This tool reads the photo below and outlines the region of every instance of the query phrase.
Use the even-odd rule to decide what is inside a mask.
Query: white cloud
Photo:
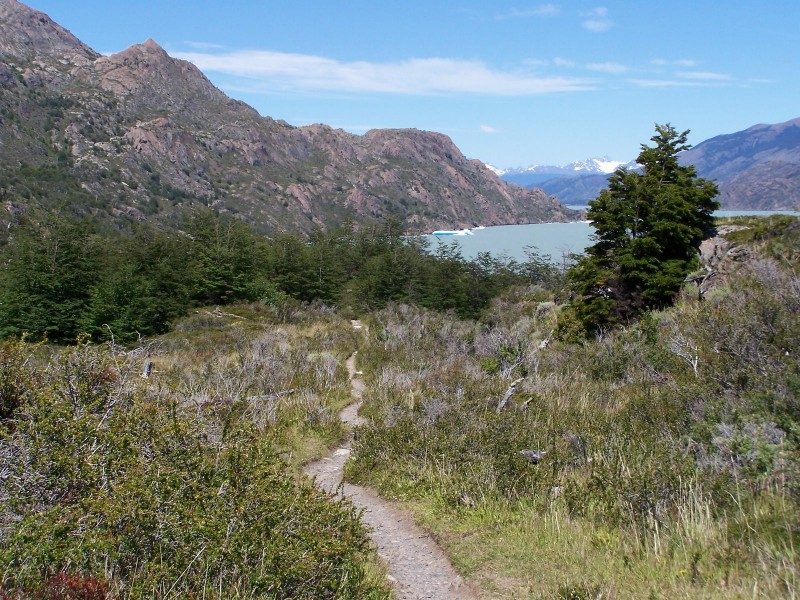
[[[719,82],[730,81],[733,79],[731,75],[716,72],[706,71],[684,71],[676,73],[676,76],[685,79],[700,81],[712,81]]]
[[[584,19],[582,23],[583,28],[589,31],[597,33],[608,31],[615,24],[608,17],[608,8],[600,6],[580,14]]]
[[[512,9],[507,12],[496,15],[496,20],[501,20],[538,17],[551,17],[560,14],[560,6],[550,3],[548,4],[542,4],[531,8],[523,9],[516,8]]]
[[[728,74],[711,71],[677,71],[668,76],[656,78],[630,79],[628,82],[639,87],[652,88],[687,87],[715,87],[729,85],[736,81],[734,77]],[[670,64],[685,63],[690,61],[663,61],[664,65]],[[659,64],[655,61],[651,61],[651,64]]]
[[[182,44],[196,50],[216,50],[223,49],[227,46],[221,44],[205,42],[195,41],[186,41]]]
[[[608,31],[614,25],[610,20],[602,19],[586,19],[582,23],[583,28],[591,32],[600,33]]]
[[[558,67],[563,67],[572,68],[576,66],[576,62],[572,60],[558,57],[553,59],[553,64]]]
[[[716,87],[726,85],[734,80],[697,79],[685,78],[661,79],[648,79],[630,79],[628,82],[638,87],[652,88],[687,87]],[[676,77],[681,77],[678,73]]]
[[[671,66],[689,68],[697,66],[697,61],[690,59],[667,60],[665,59],[654,59],[649,62],[653,65],[658,66]]]
[[[549,60],[530,58],[522,60],[523,64],[528,66],[539,67],[547,66],[551,63]]]
[[[632,79],[628,82],[638,87],[649,88],[689,87],[701,85],[699,82],[685,81],[670,79]]]
[[[610,74],[617,74],[624,73],[630,70],[629,66],[614,62],[598,62],[594,63],[590,63],[586,65],[586,69]]]
[[[489,125],[481,124],[480,126],[480,130],[484,133],[491,134],[500,133],[501,130]]]
[[[363,92],[416,95],[451,94],[455,93],[502,96],[526,96],[557,92],[577,91],[593,89],[590,81],[560,76],[534,76],[527,72],[494,69],[481,61],[440,58],[411,59],[384,63],[364,61],[346,62],[320,56],[256,50],[214,53],[210,52],[176,52],[175,56],[192,62],[202,70],[243,78],[251,89],[260,89],[265,92],[292,91],[318,91]]]

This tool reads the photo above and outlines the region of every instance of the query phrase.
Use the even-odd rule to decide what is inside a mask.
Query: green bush
[[[189,418],[174,397],[132,390],[130,374],[118,368],[114,358],[101,349],[81,345],[53,358],[46,372],[25,366],[23,397],[0,439],[0,452],[11,477],[4,477],[0,489],[3,546],[0,550],[0,586],[9,593],[27,593],[46,588],[62,574],[106,580],[114,596],[127,598],[182,597],[245,598],[331,598],[382,597],[383,592],[367,582],[363,564],[368,540],[354,510],[345,503],[334,503],[308,483],[297,480],[277,456],[277,450],[243,413],[237,402],[206,413],[203,419]],[[0,356],[10,355],[18,364],[23,345],[5,343]],[[0,369],[0,389],[7,389],[9,371]]]

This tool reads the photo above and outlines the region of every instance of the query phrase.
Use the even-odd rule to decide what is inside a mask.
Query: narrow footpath
[[[433,539],[415,524],[412,517],[392,503],[380,497],[371,489],[342,482],[344,465],[351,451],[352,439],[351,435],[346,442],[327,457],[306,466],[305,472],[314,477],[317,485],[331,495],[348,498],[357,508],[364,510],[362,520],[371,531],[371,536],[380,557],[386,565],[389,573],[389,579],[398,600],[473,600],[476,596],[465,582],[455,571],[447,558]],[[364,389],[364,383],[355,367],[356,352],[347,359],[346,364],[350,379],[353,402],[340,412],[340,419],[351,428],[365,422],[358,414]],[[353,320],[353,329],[362,330],[361,322]]]

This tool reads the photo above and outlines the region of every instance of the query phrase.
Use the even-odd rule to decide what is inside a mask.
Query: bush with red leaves
[[[101,579],[77,574],[69,574],[63,572],[49,578],[40,590],[33,595],[36,600],[106,600],[110,597],[107,583]]]

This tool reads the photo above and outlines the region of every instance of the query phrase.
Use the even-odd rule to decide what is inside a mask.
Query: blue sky
[[[223,91],[252,105],[262,113],[298,125],[321,122],[360,134],[373,127],[414,127],[448,133],[467,155],[502,167],[558,163],[602,155],[621,160],[632,159],[652,133],[653,122],[669,122],[682,129],[692,129],[691,142],[761,123],[779,122],[800,116],[800,1],[715,0],[569,2],[390,0],[352,0],[345,2],[314,0],[136,0],[29,0],[34,7],[45,12],[99,52],[114,52],[152,36],[173,55],[194,61]]]

